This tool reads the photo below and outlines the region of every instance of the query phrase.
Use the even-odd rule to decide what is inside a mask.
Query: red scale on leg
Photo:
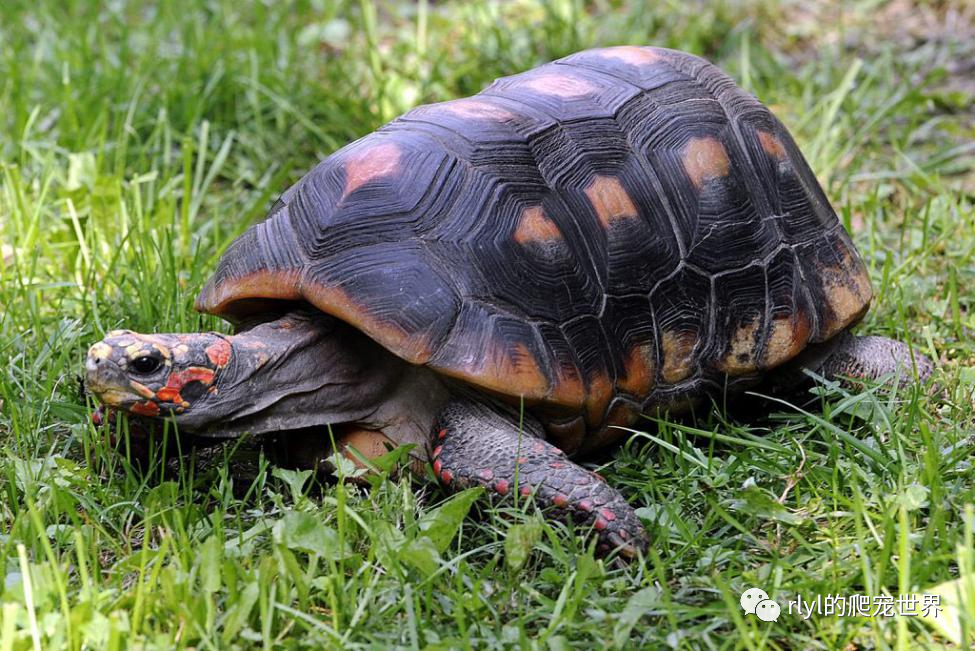
[[[533,488],[529,485],[522,485],[519,492],[522,496],[527,497],[531,496]]]
[[[595,529],[600,531],[604,530],[608,527],[608,523],[605,519],[597,517],[594,523]]]
[[[436,459],[433,464],[433,469],[436,475],[440,476],[442,467],[442,463],[440,459]]]
[[[494,472],[489,468],[485,468],[478,471],[478,477],[485,481],[491,481],[494,477]]]
[[[443,446],[438,446],[432,451],[432,456],[435,458],[439,457],[442,452],[443,448]]]
[[[497,480],[494,484],[494,490],[498,493],[502,495],[507,495],[509,488],[509,483],[505,480]]]
[[[612,521],[616,519],[616,514],[612,511],[603,507],[599,512],[604,519],[608,521]]]
[[[557,494],[552,498],[552,502],[556,507],[563,508],[568,505],[568,496],[561,494]]]
[[[453,479],[453,474],[448,470],[443,470],[440,474],[441,479],[443,483],[449,485]]]

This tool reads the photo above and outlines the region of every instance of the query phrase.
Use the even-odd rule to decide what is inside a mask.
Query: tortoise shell
[[[263,299],[302,300],[350,323],[399,356],[498,395],[525,399],[564,450],[605,443],[612,424],[629,424],[641,412],[678,407],[699,396],[748,381],[796,356],[808,343],[825,341],[857,321],[868,309],[872,290],[862,261],[789,133],[768,109],[707,61],[683,52],[647,47],[615,47],[585,51],[496,82],[473,97],[418,107],[324,160],[284,194],[264,221],[251,227],[230,246],[196,303],[198,309],[234,320],[268,307]]]

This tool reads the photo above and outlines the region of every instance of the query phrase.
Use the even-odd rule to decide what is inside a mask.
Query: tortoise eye
[[[141,374],[148,374],[152,373],[158,369],[161,363],[158,358],[150,356],[141,356],[131,361],[131,367],[137,372]]]

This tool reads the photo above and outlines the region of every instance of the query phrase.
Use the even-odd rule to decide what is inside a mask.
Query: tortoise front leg
[[[520,425],[518,415],[503,413],[502,409],[478,401],[456,400],[449,403],[440,413],[435,424],[431,455],[434,471],[443,484],[452,489],[460,489],[476,485],[484,486],[493,498],[508,498],[516,491],[526,497],[533,495],[540,506],[550,505],[555,516],[564,521],[593,526],[599,540],[599,551],[604,553],[618,548],[624,556],[633,557],[647,548],[647,535],[635,512],[618,491],[608,485],[602,478],[572,462],[563,451],[548,443],[541,437],[542,429],[533,418],[526,415]]]

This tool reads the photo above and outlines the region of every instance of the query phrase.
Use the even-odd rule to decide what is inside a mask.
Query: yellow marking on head
[[[152,345],[156,350],[160,352],[164,359],[168,360],[171,356],[169,349],[167,347],[157,343],[153,342]]]
[[[720,141],[712,137],[691,138],[685,146],[683,154],[683,161],[684,167],[692,183],[699,188],[707,181],[716,178],[722,178],[728,174],[730,167],[730,161],[726,150]]]
[[[144,398],[151,399],[155,398],[155,393],[145,385],[133,380],[130,380],[129,384],[132,389],[138,394]]]
[[[108,359],[111,355],[113,349],[111,346],[103,342],[98,342],[90,347],[88,353],[89,356],[99,359]]]
[[[148,352],[144,344],[140,342],[136,342],[126,347],[125,351],[127,355],[130,359],[134,359],[143,355]]]
[[[121,406],[125,401],[130,401],[135,397],[133,393],[123,389],[109,388],[102,390],[96,387],[91,388],[97,394],[99,399],[105,404],[112,407]]]
[[[180,344],[172,349],[172,352],[178,356],[185,355],[190,350],[186,344]]]

